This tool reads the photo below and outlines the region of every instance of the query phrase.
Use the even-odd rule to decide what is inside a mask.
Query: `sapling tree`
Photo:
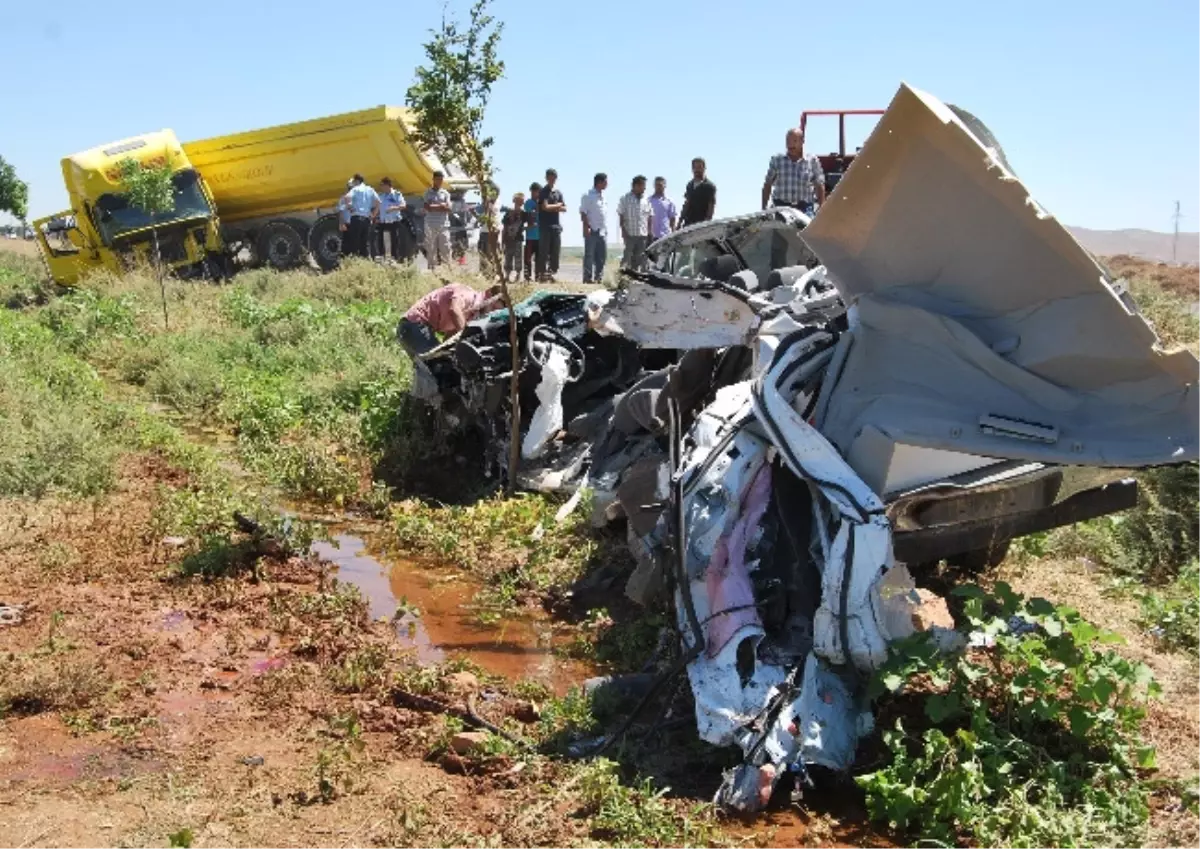
[[[510,389],[511,435],[507,488],[510,495],[514,490],[520,454],[520,417],[518,384],[520,361],[515,312],[498,253],[498,222],[492,205],[498,191],[493,181],[494,168],[489,152],[494,140],[483,133],[483,124],[492,87],[504,74],[504,63],[496,57],[503,25],[488,12],[489,0],[474,0],[465,26],[445,14],[439,29],[431,30],[431,39],[424,46],[427,62],[416,69],[415,80],[406,93],[406,102],[414,114],[414,141],[434,152],[441,160],[456,162],[473,178],[482,196],[482,216],[490,237],[484,241],[482,271],[497,276],[508,313],[512,360]]]
[[[142,210],[150,217],[153,249],[153,264],[160,289],[165,329],[169,329],[169,324],[165,286],[165,277],[157,233],[157,216],[174,210],[174,184],[172,180],[172,168],[169,160],[156,163],[143,163],[127,157],[120,164],[121,178],[128,196],[130,205]]]

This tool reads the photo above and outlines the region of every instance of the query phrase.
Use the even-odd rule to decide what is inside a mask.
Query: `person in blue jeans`
[[[583,283],[601,283],[607,250],[606,209],[603,193],[607,186],[607,176],[603,173],[597,173],[594,177],[593,188],[581,198],[580,211],[583,230],[584,246],[583,269]]]
[[[542,184],[534,182],[529,186],[530,196],[525,202],[523,207],[526,218],[525,240],[523,261],[525,282],[531,282],[533,278],[534,259],[538,256],[539,238],[538,213],[538,202]]]

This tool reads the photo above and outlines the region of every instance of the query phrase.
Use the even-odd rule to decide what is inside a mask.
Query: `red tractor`
[[[869,109],[867,110],[812,110],[802,112],[800,120],[800,131],[805,132],[809,116],[837,116],[839,124],[839,140],[838,151],[818,156],[825,178],[826,192],[831,193],[855,157],[857,151],[847,154],[846,145],[846,116],[882,116],[886,110],[880,109]]]

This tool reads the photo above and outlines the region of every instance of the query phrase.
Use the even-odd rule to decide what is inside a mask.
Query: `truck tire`
[[[296,267],[303,261],[304,247],[300,234],[289,223],[281,221],[272,221],[262,227],[258,234],[255,245],[255,251],[260,261],[278,270],[286,270]]]
[[[342,250],[342,235],[339,225],[339,216],[334,214],[321,217],[312,227],[309,234],[309,250],[317,264],[324,271],[330,271],[339,267]]]
[[[402,262],[408,262],[414,259],[418,252],[418,243],[414,228],[410,222],[402,220],[397,230],[397,236],[400,249],[400,257]]]

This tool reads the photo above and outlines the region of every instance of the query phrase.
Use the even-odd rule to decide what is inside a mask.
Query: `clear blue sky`
[[[884,107],[903,81],[972,111],[993,129],[1016,172],[1049,211],[1066,223],[1100,229],[1139,228],[1169,231],[1174,200],[1182,201],[1183,229],[1197,230],[1200,91],[1197,0],[1049,0],[996,3],[872,0],[841,4],[798,0],[566,3],[494,0],[495,12],[506,24],[500,50],[508,73],[496,88],[489,113],[501,188],[507,196],[555,166],[572,214],[595,171],[607,171],[614,202],[634,174],[665,175],[679,200],[692,155],[704,155],[719,189],[717,216],[757,209],[767,158],[783,147],[784,133],[804,109]],[[45,215],[66,206],[58,160],[71,152],[167,126],[186,140],[388,103],[401,105],[429,29],[441,18],[440,0],[366,2],[214,0],[182,5],[134,0],[110,7],[73,0],[14,4],[4,12],[6,81],[0,95],[0,151],[30,185],[32,214]],[[822,152],[836,145],[836,122],[810,127],[808,150]],[[567,243],[579,243],[578,227],[567,227]],[[468,0],[452,0],[451,7],[465,12]]]

